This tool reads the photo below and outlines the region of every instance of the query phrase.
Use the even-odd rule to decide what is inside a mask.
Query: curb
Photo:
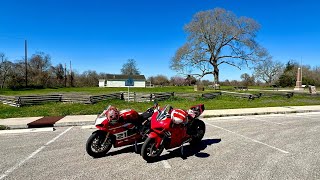
[[[57,123],[50,127],[64,127],[74,126],[78,126],[93,125],[94,123],[94,121],[85,121],[81,122],[69,122],[61,123]],[[33,129],[31,128],[30,128],[26,125],[7,125],[5,126],[10,128],[8,130],[25,129]],[[40,127],[43,128],[48,128],[46,127]],[[49,127],[51,126],[47,126]],[[0,131],[2,131],[1,129]]]
[[[320,112],[320,110],[296,110],[292,111],[284,111],[270,112],[266,112],[250,113],[243,113],[239,114],[241,113],[229,114],[224,114],[210,115],[206,115],[201,118],[205,118],[220,117],[240,116],[244,116],[259,115],[277,114],[286,114],[301,113],[318,112]]]
[[[54,124],[54,127],[61,127],[76,126],[83,126],[90,125],[94,125],[95,121],[82,121],[80,122],[70,122],[58,123]]]

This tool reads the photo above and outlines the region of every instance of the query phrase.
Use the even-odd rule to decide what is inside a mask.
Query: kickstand
[[[135,153],[138,153],[138,147],[137,142],[136,140],[134,145],[135,149]]]
[[[183,157],[184,155],[184,148],[183,143],[180,148],[181,154]]]

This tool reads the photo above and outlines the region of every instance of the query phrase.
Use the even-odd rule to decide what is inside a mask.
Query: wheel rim
[[[92,151],[96,152],[97,153],[104,152],[111,144],[111,140],[109,137],[104,143],[105,138],[104,138],[101,136],[97,136],[93,141],[91,147]]]
[[[155,147],[155,143],[154,142],[150,142],[152,143],[149,143],[149,145],[147,149],[147,156],[151,157],[155,157],[159,155],[158,154],[160,150],[160,149]]]
[[[204,132],[203,127],[200,126],[202,125],[198,125],[196,131],[197,132],[195,136],[197,137],[195,138],[200,138],[200,139],[204,136]]]

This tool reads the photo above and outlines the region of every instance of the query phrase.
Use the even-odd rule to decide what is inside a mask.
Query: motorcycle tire
[[[199,144],[204,136],[206,128],[205,124],[202,120],[196,119],[195,119],[193,123],[194,123],[192,128],[195,128],[192,130],[196,132],[195,133],[192,137],[192,140],[190,141],[190,145],[195,145]]]
[[[105,132],[101,131],[97,131],[93,133],[92,134],[88,139],[86,145],[86,150],[89,155],[95,158],[97,158],[105,156],[107,152],[111,149],[112,145],[112,139],[110,135],[108,138],[109,139],[105,139],[107,134]],[[105,144],[102,144],[103,143]]]
[[[143,144],[142,148],[141,149],[141,155],[145,161],[146,160],[147,162],[151,162],[159,158],[160,155],[164,149],[164,146],[162,146],[158,148],[155,147],[156,143],[155,144],[155,139],[153,138],[148,137]]]

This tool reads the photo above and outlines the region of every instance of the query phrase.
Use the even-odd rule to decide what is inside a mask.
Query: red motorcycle
[[[107,152],[111,149],[112,145],[116,148],[117,147],[125,146],[126,145],[135,144],[135,149],[137,153],[137,142],[140,142],[147,137],[147,133],[149,132],[150,128],[150,120],[148,120],[152,115],[154,111],[154,107],[150,108],[145,112],[141,114],[132,109],[125,110],[119,111],[114,107],[109,105],[95,120],[95,125],[98,130],[92,133],[92,134],[88,139],[86,145],[86,150],[89,155],[93,157],[100,157],[105,156]]]
[[[191,146],[198,144],[202,139],[205,133],[205,125],[203,121],[198,118],[204,110],[204,104],[200,104],[192,107],[187,111],[180,109],[174,109],[168,105],[164,108],[160,110],[155,111],[151,118],[151,129],[149,134],[142,147],[141,151],[141,155],[147,162],[152,161],[159,157],[164,149],[169,149],[181,146],[181,153],[183,156],[183,145],[189,142]]]

